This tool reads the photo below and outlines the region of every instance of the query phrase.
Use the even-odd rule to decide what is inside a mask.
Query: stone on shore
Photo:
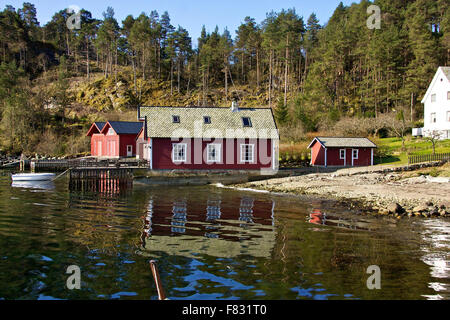
[[[402,214],[406,211],[405,210],[400,204],[396,203],[388,206],[387,209],[388,210],[390,214]]]
[[[413,210],[414,213],[422,213],[428,211],[428,207],[424,205],[421,205],[414,207]]]

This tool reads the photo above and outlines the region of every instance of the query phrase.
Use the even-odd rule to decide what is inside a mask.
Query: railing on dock
[[[431,154],[408,156],[408,161],[409,165],[421,163],[433,162],[444,161],[450,161],[450,153],[444,153],[440,154]]]
[[[63,171],[68,169],[85,168],[144,168],[148,167],[148,162],[144,160],[129,159],[105,160],[95,160],[91,159],[83,160],[78,159],[74,160],[32,160],[30,165],[31,167],[31,171],[39,171],[44,170],[59,171]]]

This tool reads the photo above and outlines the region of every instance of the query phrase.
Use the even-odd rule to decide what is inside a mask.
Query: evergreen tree
[[[288,106],[284,104],[281,98],[276,109],[275,110],[275,117],[278,124],[283,126],[286,125],[289,121],[289,113]]]

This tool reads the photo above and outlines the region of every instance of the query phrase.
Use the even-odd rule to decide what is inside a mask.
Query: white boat
[[[30,189],[47,190],[51,190],[55,189],[55,185],[53,181],[20,181],[18,182],[13,182],[11,186],[12,186],[12,188]]]
[[[23,174],[16,174],[12,175],[12,181],[14,182],[33,181],[50,181],[54,180],[55,176],[55,174],[51,173],[25,173]]]

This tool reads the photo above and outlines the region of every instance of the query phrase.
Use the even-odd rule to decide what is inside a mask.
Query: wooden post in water
[[[159,301],[160,300],[166,300],[166,296],[161,281],[156,263],[157,262],[153,260],[151,261],[150,262],[150,266],[155,282],[158,294]]]

